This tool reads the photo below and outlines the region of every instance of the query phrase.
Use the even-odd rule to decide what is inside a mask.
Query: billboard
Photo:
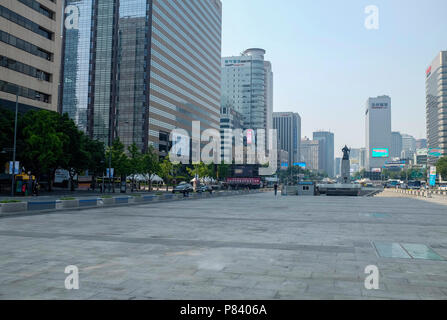
[[[292,166],[297,166],[302,168],[305,169],[306,167],[306,163],[304,162],[297,162],[292,164],[294,165]]]
[[[372,157],[375,158],[385,158],[389,157],[389,149],[387,148],[373,148],[372,151]]]
[[[428,155],[434,157],[441,157],[442,153],[441,154],[441,149],[439,148],[429,148],[428,151]]]
[[[436,186],[436,181],[437,171],[435,166],[431,166],[433,167],[430,167],[429,176],[430,180],[429,178],[429,185],[433,187]]]

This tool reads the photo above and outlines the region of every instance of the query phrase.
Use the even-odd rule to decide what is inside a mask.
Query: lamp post
[[[11,191],[11,196],[14,197],[14,193],[15,177],[15,173],[16,153],[16,141],[17,127],[18,107],[18,96],[19,90],[17,86],[16,95],[16,103],[15,118],[14,133],[14,137],[13,156],[12,174]]]

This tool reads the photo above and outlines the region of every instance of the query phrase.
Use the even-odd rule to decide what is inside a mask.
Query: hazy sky
[[[266,59],[272,62],[274,77],[274,111],[289,111],[298,112],[302,119],[302,136],[312,137],[312,132],[320,129],[331,130],[335,135],[336,156],[342,153],[338,150],[345,144],[351,147],[364,147],[364,111],[367,98],[385,94],[392,98],[392,130],[413,135],[417,138],[425,138],[425,71],[438,52],[447,49],[447,0],[312,0],[223,0],[223,14],[222,56],[237,55],[246,48],[258,47],[266,49]],[[365,6],[374,5],[379,8],[379,30],[367,30],[364,25],[366,17]]]

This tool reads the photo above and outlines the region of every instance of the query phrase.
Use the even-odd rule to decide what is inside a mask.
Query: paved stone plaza
[[[75,211],[0,218],[0,299],[447,299],[447,252],[447,207],[437,203],[408,198],[378,196],[373,198],[317,197],[275,197],[271,192],[241,196]],[[380,256],[376,248],[378,243],[419,244],[428,246],[440,260],[429,260],[410,257],[402,258]],[[380,269],[379,290],[365,290],[365,267],[369,265],[375,265]],[[67,275],[64,271],[67,265],[76,265],[79,269],[79,290],[66,290],[64,284]]]

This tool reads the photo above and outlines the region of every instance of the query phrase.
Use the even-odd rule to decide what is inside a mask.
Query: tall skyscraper
[[[313,133],[313,140],[322,140],[323,149],[322,153],[323,157],[321,160],[322,164],[322,170],[327,173],[330,177],[334,177],[334,134],[330,132],[326,131],[319,131]]]
[[[61,106],[62,112],[67,112],[89,135],[106,143],[117,137],[127,146],[134,143],[144,151],[151,143],[161,155],[167,155],[169,134],[174,127],[184,129],[191,133],[192,121],[200,121],[201,130],[212,128],[219,130],[220,125],[221,41],[221,0],[200,0],[180,1],[158,0],[68,0],[66,4],[78,6],[80,13],[79,29],[65,30],[65,53],[63,99]],[[77,89],[67,88],[67,82]]]
[[[335,176],[340,176],[341,174],[341,168],[342,158],[338,157],[336,158],[335,159],[335,166],[334,168]]]
[[[366,164],[366,170],[377,169],[382,169],[386,161],[390,160],[390,151],[392,142],[391,133],[391,98],[388,96],[380,96],[375,98],[369,98],[367,101],[365,114],[366,144],[367,153]]]
[[[433,164],[437,161],[438,157],[435,156],[447,156],[447,79],[445,76],[447,72],[447,51],[441,51],[432,62],[426,71],[426,116],[427,142],[429,150],[428,155],[428,163]]]
[[[222,72],[221,95],[221,105],[224,106],[228,105],[232,107],[243,116],[243,129],[265,129],[268,137],[268,130],[273,128],[272,120],[273,106],[273,75],[271,62],[264,60],[265,50],[257,48],[246,49],[240,56],[223,57],[221,62]]]
[[[19,109],[24,111],[32,109],[43,109],[57,111],[60,67],[61,61],[61,33],[62,1],[16,0],[18,1],[1,1],[0,8],[0,105],[9,109],[15,110],[16,92],[18,95]]]
[[[301,132],[301,118],[298,113],[288,112],[273,112],[273,128],[277,130],[278,145],[278,149],[284,150],[288,152],[288,165],[291,166],[295,163],[300,162],[300,154]]]
[[[401,132],[392,132],[392,142],[391,146],[390,155],[392,158],[399,158],[401,157],[402,149],[402,135],[399,133]]]
[[[404,133],[403,135],[402,133],[402,151],[405,151],[407,154],[411,152],[412,153],[414,153],[416,150],[416,140],[413,136]]]
[[[229,163],[230,158],[232,162],[235,158],[234,155],[235,149],[233,145],[234,141],[233,133],[225,130],[241,129],[243,120],[242,119],[242,115],[229,106],[221,107],[220,120],[221,149],[221,157],[224,162],[226,158]]]
[[[417,139],[416,142],[416,149],[422,149],[427,148],[427,139]]]
[[[323,160],[324,150],[323,140],[311,140],[306,137],[301,141],[300,152],[302,161],[306,163],[306,168],[314,171],[323,172],[324,164]]]

